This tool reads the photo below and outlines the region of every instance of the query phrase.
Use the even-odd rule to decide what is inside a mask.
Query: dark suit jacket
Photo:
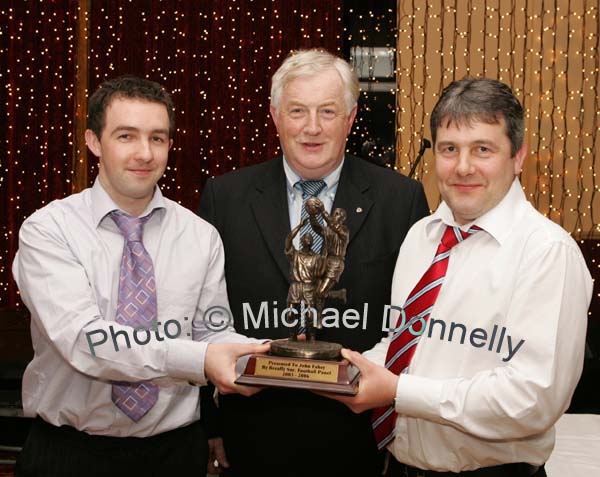
[[[368,414],[356,415],[339,403],[304,391],[268,389],[250,398],[238,396],[221,396],[222,432],[233,475],[249,476],[254,475],[300,476],[335,475],[355,476],[377,475],[378,460]],[[285,239],[290,230],[285,175],[281,157],[267,162],[242,169],[208,181],[202,195],[199,214],[217,228],[224,243],[227,289],[236,329],[239,333],[258,338],[286,338],[289,330],[281,326],[273,329],[272,310],[277,307],[279,313],[285,308],[289,281],[289,264],[284,254]],[[359,351],[368,350],[382,338],[383,307],[390,302],[392,276],[400,246],[412,224],[429,213],[421,184],[398,173],[371,164],[358,158],[346,155],[333,207],[345,208],[350,236],[344,271],[337,288],[346,288],[348,297],[346,305],[338,306],[340,317],[345,309],[352,308],[362,313],[368,303],[367,326],[351,329],[342,327],[323,329],[317,338],[335,342]],[[255,329],[250,319],[244,321],[243,304],[247,303],[257,318],[262,301],[267,302],[269,311],[269,328],[263,319],[261,328]],[[209,413],[205,405],[201,412]]]

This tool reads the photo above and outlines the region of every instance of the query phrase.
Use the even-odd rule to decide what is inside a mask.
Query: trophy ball
[[[307,212],[311,215],[316,215],[322,212],[323,210],[323,205],[321,201],[316,197],[310,197],[306,202],[306,208]]]

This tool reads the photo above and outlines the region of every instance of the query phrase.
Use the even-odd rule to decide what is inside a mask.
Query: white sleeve
[[[233,325],[233,317],[229,307],[224,270],[224,249],[220,238],[216,229],[212,228],[209,251],[210,255],[207,273],[198,302],[196,313],[192,323],[192,332],[194,344],[202,346],[200,354],[195,354],[196,350],[189,346],[181,346],[176,339],[169,346],[169,352],[167,356],[167,368],[173,372],[180,370],[192,373],[201,369],[201,374],[192,380],[202,385],[206,383],[206,378],[204,374],[204,362],[206,350],[208,343],[230,342],[239,343],[259,343],[263,341],[250,338],[235,332]]]
[[[243,341],[248,339],[229,330],[219,333],[207,332],[200,323],[203,311],[214,303],[228,309],[223,273],[223,251],[217,235],[215,248],[211,248],[212,257],[204,288],[198,300],[197,313],[193,321],[194,341],[180,338],[159,340],[153,339],[145,346],[122,347],[118,351],[112,346],[90,346],[89,339],[95,340],[104,332],[108,337],[121,331],[126,333],[131,331],[131,327],[105,320],[102,316],[84,266],[78,260],[57,223],[45,217],[39,219],[34,215],[23,224],[19,234],[19,249],[13,264],[13,273],[18,285],[22,299],[30,311],[35,332],[41,334],[75,370],[97,379],[110,380],[135,381],[162,378],[182,379],[202,383],[206,382],[203,369],[204,357],[208,342],[225,341]]]

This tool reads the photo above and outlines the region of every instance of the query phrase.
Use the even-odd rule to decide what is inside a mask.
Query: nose
[[[139,141],[139,145],[136,156],[137,159],[146,162],[150,162],[153,158],[153,152],[151,142],[147,139],[143,139]]]
[[[319,135],[322,129],[319,116],[317,111],[311,111],[307,117],[305,128],[304,128],[306,133],[312,135]]]
[[[466,150],[460,153],[458,157],[458,162],[456,166],[456,171],[458,175],[465,176],[469,175],[474,173],[474,166],[471,160],[470,151]]]

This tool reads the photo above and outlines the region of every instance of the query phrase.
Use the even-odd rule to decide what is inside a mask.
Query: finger
[[[351,363],[355,365],[361,370],[368,366],[370,362],[359,353],[355,351],[349,349],[343,348],[341,352],[342,356],[346,359]]]
[[[262,344],[241,344],[236,347],[236,352],[235,354],[236,358],[250,354],[256,354],[265,353],[269,351],[270,347],[270,343],[266,343]]]
[[[221,446],[217,446],[216,451],[216,459],[217,459],[220,466],[225,468],[229,468],[229,463],[226,456],[224,448]]]
[[[251,396],[257,393],[263,389],[263,387],[257,386],[250,386],[234,384],[230,384],[218,390],[223,394],[233,394],[237,393],[247,397]]]
[[[345,395],[336,393],[332,393],[317,391],[311,391],[314,393],[323,397],[335,400],[351,408],[354,404],[354,400],[355,396]]]
[[[207,474],[215,474],[219,472],[218,467],[215,466],[216,462],[215,448],[216,444],[215,443],[215,439],[208,439],[208,444],[209,450],[208,455]]]
[[[345,404],[351,403],[355,398],[355,395],[344,394],[338,393],[318,391],[313,391],[314,393],[322,396],[327,398],[336,400]]]
[[[218,464],[217,460],[209,459],[207,467],[207,474],[218,474],[222,471],[220,467],[217,466]]]
[[[247,397],[253,396],[254,395],[258,393],[264,389],[264,387],[260,386],[241,386],[243,389],[241,393],[243,395]]]

